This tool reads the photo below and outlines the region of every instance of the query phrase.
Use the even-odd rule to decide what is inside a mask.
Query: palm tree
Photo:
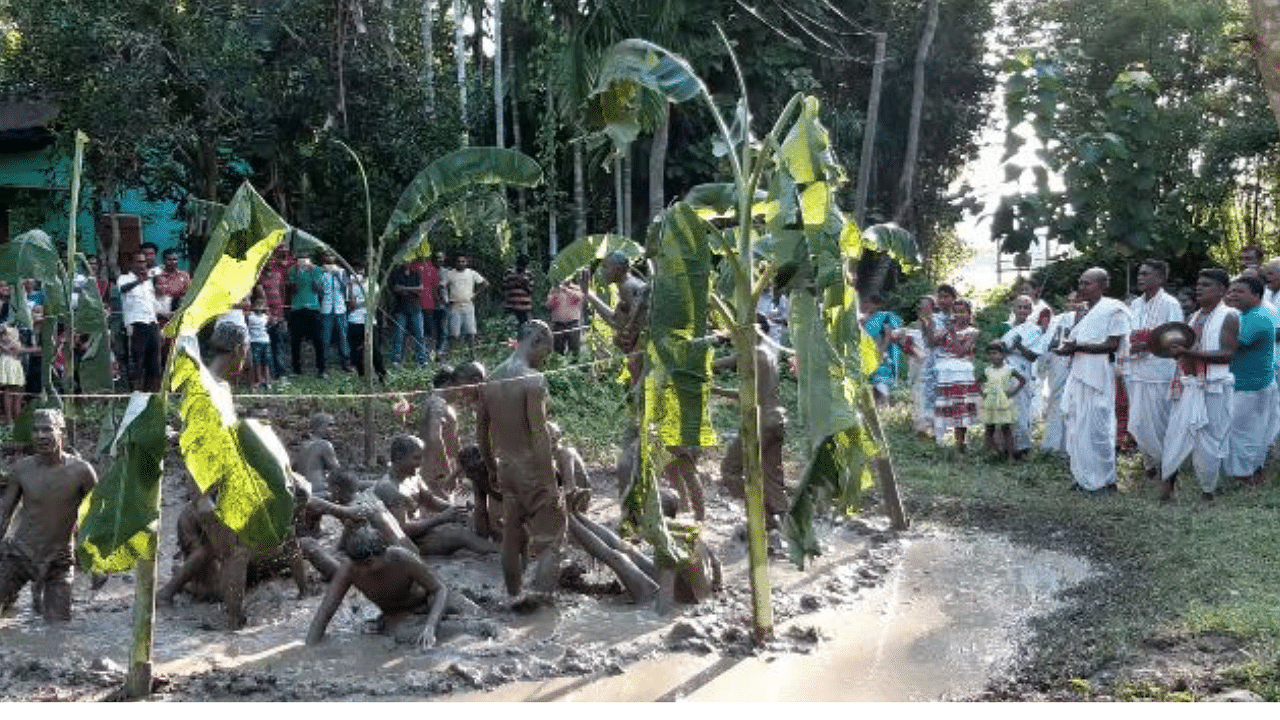
[[[1273,0],[1249,0],[1255,25],[1254,47],[1263,80],[1273,112],[1280,124],[1280,6]]]

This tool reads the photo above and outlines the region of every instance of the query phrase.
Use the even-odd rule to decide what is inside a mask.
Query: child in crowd
[[[4,393],[2,401],[5,424],[10,426],[20,413],[26,380],[21,357],[24,351],[19,332],[12,324],[0,324],[0,393]]]
[[[251,311],[245,319],[247,327],[251,351],[251,362],[254,372],[254,385],[265,390],[269,388],[272,377],[271,371],[272,363],[270,338],[267,329],[269,322],[265,301],[261,301],[254,304]]]
[[[1012,426],[1015,421],[1015,410],[1012,398],[1021,391],[1027,379],[1019,372],[1006,364],[1007,349],[1000,340],[994,340],[987,345],[988,365],[984,372],[984,378],[981,382],[983,402],[979,417],[985,428],[985,447],[995,452],[999,459],[1008,459],[1013,449],[1013,439]],[[1017,385],[1010,390],[1009,385],[1012,379]]]

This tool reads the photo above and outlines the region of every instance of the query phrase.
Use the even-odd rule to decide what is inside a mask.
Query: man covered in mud
[[[474,505],[473,512],[473,530],[480,536],[500,542],[502,535],[502,495],[490,473],[479,445],[472,444],[461,449],[458,454],[458,466],[455,472],[456,477],[465,476],[471,485]]]
[[[354,586],[382,611],[379,629],[402,642],[413,642],[424,649],[434,646],[436,639],[436,629],[447,605],[449,592],[415,553],[397,545],[390,546],[376,529],[368,525],[361,525],[344,534],[341,546],[343,557],[335,570],[310,625],[306,640],[309,645],[322,641],[329,624],[349,589]]]
[[[423,555],[448,555],[464,548],[479,553],[490,553],[499,550],[494,543],[477,535],[465,526],[465,509],[451,505],[431,491],[419,473],[423,458],[423,442],[412,435],[397,435],[390,444],[390,471],[375,485],[374,492],[390,512],[406,535],[413,540]]]
[[[398,522],[372,488],[361,490],[355,477],[349,474],[338,474],[332,481],[329,500],[313,496],[308,500],[307,507],[312,513],[332,515],[343,523],[343,529],[336,546],[340,551],[352,530],[366,524],[377,531],[387,545],[397,545],[417,555],[419,549],[406,534]],[[298,540],[303,555],[319,573],[325,582],[330,582],[341,563],[340,559],[322,548],[318,540],[313,537],[305,537]]]
[[[433,390],[425,402],[422,417],[422,437],[424,444],[420,474],[432,492],[443,497],[448,497],[454,488],[456,477],[453,464],[460,447],[457,414],[451,403],[452,395],[451,389],[456,381],[455,370],[442,366],[435,374],[432,381]]]
[[[612,531],[587,517],[585,495],[579,491],[571,494],[569,524],[570,535],[584,550],[614,571],[634,604],[643,604],[655,599],[658,613],[667,613],[676,603],[693,604],[704,602],[722,588],[722,568],[718,557],[701,538],[701,527],[695,523],[681,523],[675,519],[679,501],[675,492],[665,489],[661,493],[661,503],[668,531],[675,542],[683,544],[688,556],[684,563],[674,566],[662,564],[647,556]]]
[[[779,529],[781,516],[788,510],[782,461],[786,419],[779,393],[779,369],[778,352],[769,336],[769,320],[757,314],[756,369],[756,395],[760,421],[760,441],[763,469],[767,528]],[[745,460],[741,435],[733,437],[727,445],[720,469],[722,482],[733,496],[745,499]],[[712,386],[712,393],[736,401],[739,397],[739,391]],[[714,367],[722,369],[736,366],[736,355],[717,360]]]
[[[71,620],[71,591],[74,574],[73,538],[80,504],[96,485],[96,475],[91,465],[63,450],[64,419],[60,411],[52,409],[34,410],[31,430],[34,454],[15,463],[10,471],[10,479],[0,498],[0,613],[7,611],[27,583],[34,583],[33,593],[36,609],[49,622]],[[16,529],[11,538],[3,539],[18,506]]]
[[[520,596],[523,587],[524,557],[532,558],[534,568],[533,591],[542,594],[553,593],[558,581],[561,551],[567,522],[564,502],[557,484],[547,416],[547,385],[539,368],[554,348],[550,327],[540,320],[530,320],[520,327],[517,348],[491,375],[481,390],[477,419],[477,431],[486,460],[503,496],[503,525],[502,566],[505,585],[509,596]]]
[[[313,495],[328,496],[331,476],[336,476],[341,466],[330,438],[330,431],[334,420],[333,416],[326,413],[316,413],[311,416],[309,433],[294,454],[291,467],[308,481]],[[299,534],[305,536],[317,536],[320,531],[320,515],[307,508],[299,515],[298,530]]]

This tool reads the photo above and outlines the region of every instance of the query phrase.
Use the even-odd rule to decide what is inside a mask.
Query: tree
[[[1270,105],[1278,123],[1280,123],[1280,6],[1270,0],[1249,0],[1256,35],[1253,45],[1258,57],[1258,64],[1267,92]]]

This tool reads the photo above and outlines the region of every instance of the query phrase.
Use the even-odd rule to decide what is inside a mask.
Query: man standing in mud
[[[15,510],[21,502],[17,528],[11,538],[0,541],[0,612],[7,611],[27,582],[35,582],[36,607],[47,621],[68,621],[71,616],[71,590],[74,573],[73,539],[80,504],[96,485],[96,474],[89,464],[63,450],[64,419],[60,411],[41,408],[33,413],[32,437],[35,454],[19,461],[12,468],[10,482],[0,500],[0,539],[5,536]]]
[[[629,354],[628,363],[632,384],[639,379],[642,358],[636,352],[642,348],[641,333],[647,321],[648,299],[648,284],[630,271],[630,265],[625,255],[617,251],[606,256],[601,263],[601,272],[608,281],[619,288],[619,300],[615,307],[611,308],[595,294],[588,291],[586,297],[596,311],[614,331],[613,344],[623,352]]]
[[[340,470],[340,463],[337,457],[335,448],[330,440],[330,431],[335,418],[327,413],[316,413],[311,416],[309,433],[291,459],[292,468],[308,481],[312,494],[328,497],[329,489],[329,479]],[[318,536],[320,532],[320,514],[307,509],[303,511],[298,524],[299,535]]]
[[[520,596],[523,582],[523,556],[534,558],[533,590],[540,593],[552,593],[558,581],[560,554],[567,526],[565,505],[557,484],[546,411],[547,385],[539,367],[554,348],[550,327],[540,320],[531,320],[520,328],[517,347],[511,356],[493,372],[481,390],[477,416],[477,435],[490,441],[481,448],[487,451],[485,459],[503,495],[503,525],[502,562],[504,580],[509,596]]]

